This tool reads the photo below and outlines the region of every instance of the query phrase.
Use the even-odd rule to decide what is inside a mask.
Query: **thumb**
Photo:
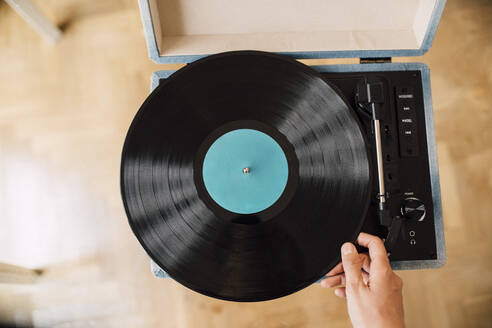
[[[362,262],[360,257],[355,247],[352,243],[343,243],[341,250],[343,267],[345,272],[346,284],[346,288],[349,290],[356,290],[361,287],[365,286],[363,282],[362,272],[361,270]]]

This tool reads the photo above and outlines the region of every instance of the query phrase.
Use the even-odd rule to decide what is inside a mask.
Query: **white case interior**
[[[420,49],[426,33],[437,0],[312,0],[308,1],[290,0],[256,0],[242,1],[220,0],[149,0],[149,7],[158,50],[161,56],[198,55],[245,49],[280,52],[353,51],[407,49]]]

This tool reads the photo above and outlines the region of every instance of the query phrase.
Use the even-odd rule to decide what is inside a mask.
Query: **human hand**
[[[358,328],[367,327],[376,327],[380,328],[391,327],[404,327],[402,291],[402,280],[391,269],[384,244],[380,238],[366,233],[360,233],[357,240],[357,244],[369,248],[369,254],[363,253],[359,254],[352,243],[344,243],[341,249],[342,261],[335,266],[321,283],[322,287],[336,287],[335,294],[340,297],[347,299],[348,312],[353,326]]]

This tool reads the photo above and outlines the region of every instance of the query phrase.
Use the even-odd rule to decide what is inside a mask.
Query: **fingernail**
[[[353,244],[348,242],[343,244],[341,250],[343,255],[346,255],[351,254],[355,252],[355,248]]]

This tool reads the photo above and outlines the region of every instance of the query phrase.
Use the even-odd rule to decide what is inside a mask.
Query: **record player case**
[[[138,0],[150,59],[159,64],[188,63],[213,53],[235,50],[259,50],[279,53],[298,59],[360,58],[360,64],[342,64],[310,66],[322,74],[348,74],[352,73],[414,71],[420,72],[427,152],[435,236],[435,254],[434,259],[391,261],[392,269],[429,269],[441,267],[446,261],[446,255],[435,135],[429,69],[424,63],[391,63],[392,57],[419,56],[427,52],[430,48],[445,5],[445,0],[421,0],[403,1],[379,0],[366,3],[353,0],[342,2],[317,0],[306,6],[295,0],[269,5],[259,0],[242,3],[215,0],[207,2],[187,2],[183,0]],[[174,70],[158,70],[151,75],[151,90],[155,89],[161,80],[171,75]],[[151,260],[151,270],[156,277],[167,278],[167,274]],[[406,242],[418,241],[417,236],[411,236]]]

